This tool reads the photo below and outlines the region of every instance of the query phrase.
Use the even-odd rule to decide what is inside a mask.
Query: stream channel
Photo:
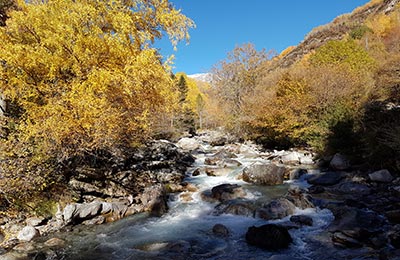
[[[247,144],[239,144],[235,152],[237,165],[221,167],[206,165],[204,160],[223,149],[230,149],[225,146],[212,146],[205,144],[201,146],[202,152],[193,153],[197,160],[188,171],[185,181],[197,187],[196,191],[170,195],[168,213],[159,218],[149,216],[145,214],[138,214],[113,223],[98,226],[82,227],[63,235],[68,245],[65,252],[67,259],[157,259],[288,259],[336,259],[333,255],[325,254],[324,250],[323,241],[328,238],[323,231],[333,220],[333,214],[328,210],[312,209],[296,210],[296,214],[309,215],[313,220],[313,225],[289,230],[294,241],[288,249],[277,251],[267,251],[247,244],[245,234],[250,226],[259,226],[270,223],[288,223],[290,216],[277,220],[268,221],[260,218],[228,214],[217,214],[215,208],[220,202],[205,201],[201,194],[218,185],[227,183],[240,185],[246,193],[244,199],[260,206],[284,195],[291,185],[304,186],[307,182],[300,180],[286,182],[282,185],[270,186],[263,186],[246,183],[239,177],[245,167],[255,163],[269,163],[268,154],[260,152],[255,145]],[[217,224],[223,224],[230,232],[224,236],[216,235],[212,228]],[[206,174],[205,169],[214,167],[212,176]],[[201,171],[199,175],[193,177],[192,173],[197,169]],[[314,255],[316,250],[320,251],[319,256]]]

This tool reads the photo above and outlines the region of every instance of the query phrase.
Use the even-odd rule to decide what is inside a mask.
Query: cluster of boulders
[[[246,199],[246,190],[238,184],[222,184],[202,193],[203,200],[218,202],[219,204],[215,207],[214,214],[233,214],[261,218],[267,220],[281,219],[290,216],[290,223],[284,223],[283,226],[269,225],[249,228],[246,238],[249,244],[272,250],[288,247],[291,241],[290,234],[283,230],[313,225],[313,219],[306,215],[295,215],[296,209],[303,209],[316,207],[329,209],[333,214],[334,220],[326,229],[330,234],[333,245],[342,248],[353,248],[370,247],[378,255],[391,254],[400,248],[400,178],[396,178],[386,169],[371,171],[361,170],[351,165],[350,160],[340,154],[335,155],[327,161],[315,161],[313,153],[305,151],[277,151],[269,153],[261,153],[257,155],[270,160],[266,163],[257,162],[245,168],[240,176],[245,182],[261,185],[278,185],[289,179],[299,179],[306,180],[309,184],[308,188],[291,187],[286,194],[282,197],[261,205],[252,200]],[[226,146],[206,159],[204,164],[221,168],[227,167],[225,162],[234,160],[240,152],[235,152],[232,147]],[[275,241],[286,241],[281,243],[274,245]]]
[[[160,216],[168,210],[167,202],[168,198],[168,193],[187,190],[188,185],[183,182],[187,168],[196,160],[189,153],[184,151],[169,141],[161,140],[150,142],[145,146],[137,149],[126,158],[109,158],[95,165],[77,165],[69,174],[67,182],[68,188],[77,202],[71,202],[63,205],[59,204],[57,213],[51,219],[45,218],[31,218],[15,220],[6,220],[1,227],[5,236],[0,236],[3,249],[16,248],[20,251],[32,251],[32,246],[23,248],[20,244],[24,245],[37,237],[46,235],[61,230],[68,230],[77,224],[92,225],[115,221],[130,215],[142,212],[148,212],[154,216]],[[51,241],[46,245],[52,245]]]

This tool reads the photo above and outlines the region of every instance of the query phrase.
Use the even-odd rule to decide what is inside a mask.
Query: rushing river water
[[[194,177],[189,174],[185,181],[196,186],[199,190],[191,194],[192,200],[183,200],[180,194],[171,195],[169,203],[169,212],[160,218],[149,217],[145,214],[136,215],[110,224],[88,227],[83,227],[68,234],[67,240],[66,259],[73,259],[176,259],[296,259],[315,259],[314,248],[323,246],[324,239],[328,239],[321,231],[332,221],[333,217],[330,211],[313,209],[299,210],[295,213],[309,215],[313,220],[313,226],[289,230],[294,241],[289,249],[277,252],[271,252],[250,246],[245,242],[245,233],[250,226],[258,226],[268,223],[288,222],[289,217],[274,221],[268,221],[257,218],[226,214],[218,215],[214,214],[214,208],[218,203],[207,202],[202,200],[201,193],[217,185],[227,183],[241,185],[246,192],[246,199],[254,201],[267,202],[284,194],[290,185],[301,185],[301,183],[287,183],[283,185],[265,187],[252,185],[237,179],[243,168],[255,162],[267,162],[262,157],[246,156],[239,153],[237,160],[242,164],[239,166],[219,169],[217,176],[208,176],[204,173]],[[205,147],[207,154],[198,154],[196,162],[190,172],[197,168],[203,169],[207,166],[203,163],[206,158],[216,151],[214,147]],[[222,224],[228,228],[231,233],[226,237],[217,237],[212,231],[214,224]],[[276,258],[278,254],[280,258]]]

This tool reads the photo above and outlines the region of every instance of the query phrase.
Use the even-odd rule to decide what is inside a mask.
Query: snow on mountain
[[[212,79],[212,74],[210,73],[199,73],[195,74],[187,75],[188,77],[198,81],[202,81],[205,82],[210,83]]]

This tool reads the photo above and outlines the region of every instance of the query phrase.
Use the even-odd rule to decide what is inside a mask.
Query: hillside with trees
[[[239,45],[215,68],[213,83],[214,87],[211,99],[224,104],[217,113],[231,120],[223,120],[222,126],[244,139],[253,139],[269,148],[307,147],[318,151],[321,156],[341,152],[352,157],[354,161],[361,163],[368,162],[370,167],[386,167],[396,171],[400,170],[399,94],[400,8],[398,1],[379,1],[372,1],[349,14],[336,18],[332,23],[316,28],[298,46],[290,47],[272,58],[263,51],[258,51],[250,44]]]

